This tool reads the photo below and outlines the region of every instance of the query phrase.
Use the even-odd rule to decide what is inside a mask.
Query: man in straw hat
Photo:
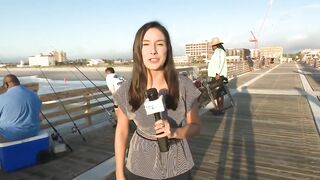
[[[223,77],[227,77],[227,68],[226,53],[225,49],[222,44],[224,43],[220,41],[218,37],[214,37],[211,41],[211,45],[213,50],[213,54],[208,64],[208,76],[210,79],[211,83],[215,83],[218,81],[223,81]],[[216,91],[213,91],[213,97],[217,99],[217,104],[216,109],[213,110],[216,115],[224,114],[223,108],[224,106],[224,98],[223,96],[225,92],[224,88],[221,88]]]

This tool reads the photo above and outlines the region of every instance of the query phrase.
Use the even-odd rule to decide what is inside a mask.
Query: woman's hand
[[[155,122],[154,127],[154,128],[156,132],[156,138],[168,137],[170,139],[174,138],[177,139],[182,139],[192,137],[198,135],[200,132],[200,121],[198,111],[198,104],[196,101],[192,106],[191,110],[187,113],[186,119],[186,123],[183,127],[173,128],[171,127],[169,122],[165,119],[161,119]]]
[[[166,137],[166,135],[169,139],[174,138],[175,138],[175,130],[177,129],[171,128],[170,123],[166,120],[161,119],[161,120],[156,121],[155,124],[154,128],[156,132],[156,137],[159,138]]]
[[[121,175],[120,177],[120,175],[116,175],[116,180],[126,180],[126,179],[125,175]]]

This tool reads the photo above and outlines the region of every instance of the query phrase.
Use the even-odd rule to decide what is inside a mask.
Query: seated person
[[[37,94],[32,91],[21,85],[17,77],[13,74],[9,74],[4,77],[3,82],[3,86],[6,90],[6,92],[0,95],[0,142],[6,142],[18,140],[38,135],[40,129],[40,125],[39,114],[41,110],[41,102]]]

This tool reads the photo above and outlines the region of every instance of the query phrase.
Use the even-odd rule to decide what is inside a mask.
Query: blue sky
[[[217,36],[224,42],[226,48],[253,48],[254,44],[249,42],[251,29],[258,37],[260,47],[271,46],[283,46],[286,53],[296,52],[305,48],[320,48],[320,0],[209,0],[85,0],[0,0],[0,62],[27,60],[28,56],[49,52],[53,50],[65,50],[69,59],[80,58],[130,58],[134,36],[139,27],[148,21],[157,20],[167,27],[170,34],[175,55],[184,55],[185,43],[208,40]]]

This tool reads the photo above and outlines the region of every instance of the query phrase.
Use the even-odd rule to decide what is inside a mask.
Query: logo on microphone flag
[[[149,115],[165,111],[163,103],[163,97],[161,94],[157,100],[149,101],[149,99],[146,99],[144,103],[145,108],[147,115]]]

